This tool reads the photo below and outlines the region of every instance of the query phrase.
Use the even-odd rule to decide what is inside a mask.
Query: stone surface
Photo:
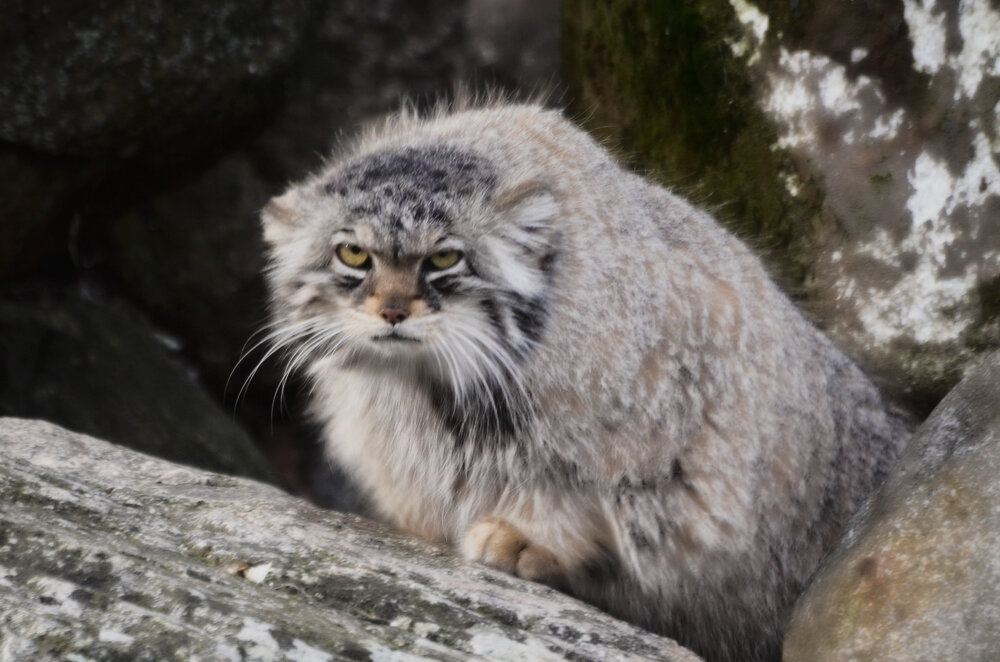
[[[245,344],[262,325],[267,304],[260,272],[263,267],[263,246],[256,215],[272,194],[250,159],[239,153],[223,159],[191,184],[139,204],[106,224],[109,240],[107,260],[121,291],[180,339],[204,373],[216,396],[220,396]],[[232,385],[237,392],[242,384],[238,381]]]
[[[691,3],[650,5],[632,0],[597,3],[568,0],[563,6],[564,53],[574,105],[597,132],[610,137],[668,183],[719,209],[718,215],[767,253],[787,286],[844,347],[900,395],[926,410],[956,382],[963,366],[1000,344],[1000,234],[995,229],[1000,200],[1000,8],[988,0],[882,0],[860,3],[756,3],[749,0],[701,0]]]
[[[156,338],[152,330],[125,310],[112,304],[80,301],[55,301],[47,303],[0,302],[0,414],[42,418],[165,458],[207,469],[268,480],[275,480],[267,462],[246,433],[210,398]]]
[[[134,5],[105,0],[45,0],[38,2],[0,2],[5,20],[0,23],[0,192],[4,213],[0,218],[0,276],[26,272],[43,259],[64,254],[66,234],[74,215],[82,218],[97,215],[107,206],[115,207],[146,190],[161,188],[181,172],[209,162],[228,143],[261,123],[280,103],[284,82],[324,3],[320,0],[257,0],[174,5],[157,1]],[[24,179],[35,185],[26,190],[19,185]]]
[[[0,29],[0,98],[5,101],[0,121],[0,140],[47,153],[80,156],[90,159],[156,147],[167,150],[196,133],[206,136],[248,116],[266,104],[291,64],[321,3],[316,0],[286,0],[198,3],[179,7],[156,1],[133,6],[108,0],[69,1],[46,0],[32,3],[4,3],[6,19]]]
[[[165,660],[469,660],[665,660],[695,662],[698,658],[668,640],[644,632],[552,590],[463,562],[445,550],[399,535],[363,519],[320,510],[266,485],[182,467],[38,422],[0,418],[0,635],[0,659],[16,661],[92,659]]]
[[[920,429],[880,491],[860,514],[796,607],[785,642],[785,662],[822,662],[828,660],[993,660],[1000,649],[1000,425],[1000,352],[995,352],[976,368],[946,397]]]

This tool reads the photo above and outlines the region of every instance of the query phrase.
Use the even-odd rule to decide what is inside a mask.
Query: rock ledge
[[[298,660],[539,660],[651,660],[690,661],[699,659],[672,641],[642,631],[552,590],[463,562],[446,550],[403,536],[361,518],[318,509],[271,486],[194,469],[153,458],[42,422],[0,417],[0,501],[0,660]]]

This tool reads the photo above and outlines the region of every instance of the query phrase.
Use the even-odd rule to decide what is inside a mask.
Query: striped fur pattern
[[[554,110],[502,104],[422,116],[405,111],[370,131],[318,173],[273,200],[262,215],[270,253],[274,351],[287,351],[289,370],[303,370],[313,383],[312,413],[323,425],[329,453],[357,477],[384,518],[415,534],[457,545],[469,557],[560,587],[621,617],[672,636],[712,660],[776,659],[791,603],[862,499],[881,480],[908,435],[861,372],[800,315],[772,283],[758,259],[707,215],[676,196],[622,169],[604,150]]]

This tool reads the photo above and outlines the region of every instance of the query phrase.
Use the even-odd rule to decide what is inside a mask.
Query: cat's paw
[[[548,549],[532,542],[515,527],[504,519],[488,517],[479,520],[468,529],[463,538],[461,548],[463,555],[468,559],[484,563],[523,578],[559,587],[563,582],[563,570],[555,555]]]

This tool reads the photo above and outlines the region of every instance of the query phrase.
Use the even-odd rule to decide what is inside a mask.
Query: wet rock
[[[523,660],[663,660],[695,662],[698,658],[671,641],[639,630],[550,589],[460,561],[451,553],[418,540],[403,537],[369,521],[316,508],[266,485],[178,466],[39,422],[0,418],[0,586],[0,638],[4,660],[77,659],[342,660],[346,659]]]
[[[76,301],[43,303],[0,302],[0,415],[42,418],[158,456],[202,468],[266,480],[274,480],[266,460],[248,436],[169,355],[150,329],[128,312],[110,304]]]
[[[574,106],[595,131],[611,138],[664,181],[715,207],[730,226],[767,252],[786,286],[841,344],[899,394],[926,411],[958,380],[962,367],[1000,344],[1000,234],[994,230],[1000,209],[1000,8],[987,0],[952,1],[891,0],[860,3],[762,3],[749,0],[709,0],[671,5],[619,0],[607,3],[567,2],[563,5],[564,53]]]
[[[882,488],[857,519],[797,605],[785,642],[785,662],[839,660],[991,660],[1000,648],[1000,511],[1000,357],[997,351],[973,370],[940,404],[918,432]]]

